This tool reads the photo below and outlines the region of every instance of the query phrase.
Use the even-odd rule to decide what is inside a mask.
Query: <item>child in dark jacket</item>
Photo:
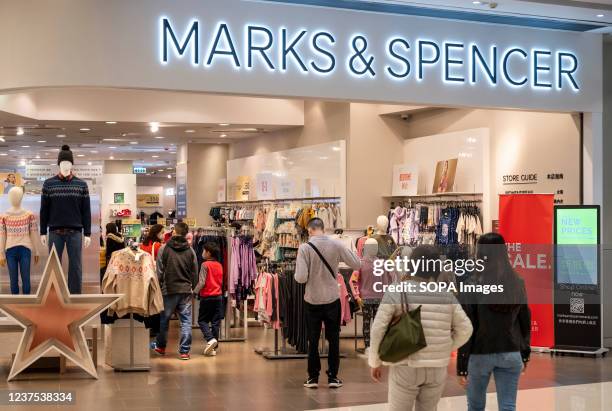
[[[220,327],[221,321],[224,317],[222,289],[223,281],[223,268],[219,261],[219,247],[214,242],[209,242],[204,245],[203,256],[205,260],[202,264],[199,274],[198,283],[194,291],[199,295],[200,303],[198,318],[198,323],[206,341],[206,345],[204,351],[204,355],[209,356],[215,356],[218,345]]]

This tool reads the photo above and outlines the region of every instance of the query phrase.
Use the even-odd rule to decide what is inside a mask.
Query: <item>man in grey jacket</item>
[[[183,360],[189,360],[192,337],[192,291],[196,286],[198,278],[198,267],[196,254],[190,246],[186,238],[189,229],[187,224],[181,222],[176,224],[172,237],[166,245],[162,246],[158,254],[156,264],[158,277],[164,300],[164,310],[161,314],[160,323],[160,331],[155,341],[151,343],[151,347],[158,355],[165,355],[169,322],[171,316],[176,309],[180,322],[180,329],[179,358]]]
[[[338,373],[340,361],[339,348],[341,313],[341,307],[338,283],[336,277],[339,263],[343,262],[355,270],[360,268],[360,259],[342,243],[325,235],[323,221],[318,218],[312,218],[308,223],[307,227],[310,238],[309,242],[299,247],[296,264],[295,279],[298,283],[306,284],[304,296],[308,339],[308,378],[303,385],[307,388],[317,388],[319,375],[321,367],[318,346],[321,330],[321,325],[325,324],[325,336],[329,343],[328,366],[328,387],[333,388],[338,388],[342,386],[342,382],[338,377]]]

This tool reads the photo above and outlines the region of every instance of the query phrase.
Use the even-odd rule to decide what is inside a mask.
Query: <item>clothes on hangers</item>
[[[120,317],[130,313],[148,316],[160,313],[163,309],[163,302],[161,290],[156,273],[154,263],[151,255],[141,250],[133,250],[130,246],[113,253],[102,282],[102,289],[104,294],[124,294],[124,297],[107,309],[110,315],[115,314]]]
[[[234,236],[231,240],[231,256],[230,267],[229,292],[234,295],[237,302],[244,300],[252,289],[254,282],[258,275],[256,260],[253,244],[253,238],[249,236]]]

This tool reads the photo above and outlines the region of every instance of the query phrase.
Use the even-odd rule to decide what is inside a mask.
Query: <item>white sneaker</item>
[[[209,355],[216,349],[218,345],[218,341],[217,340],[213,338],[212,340],[208,341],[208,342],[204,350],[204,355]]]
[[[210,356],[213,357],[217,355],[217,351],[216,350],[212,350],[209,354],[205,354],[206,356]]]

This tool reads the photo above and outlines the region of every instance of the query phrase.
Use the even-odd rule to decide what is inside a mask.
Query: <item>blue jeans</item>
[[[484,411],[486,404],[486,394],[491,374],[495,375],[494,376],[497,393],[498,407],[500,411],[516,411],[516,399],[519,379],[523,365],[521,356],[519,352],[506,352],[508,353],[485,354],[474,354],[470,355],[468,367],[468,386],[467,390],[468,406],[468,411]]]
[[[179,352],[182,354],[190,352],[192,337],[192,294],[183,293],[181,294],[172,294],[163,296],[164,304],[164,310],[161,314],[160,323],[160,331],[156,338],[156,343],[159,348],[166,348],[168,331],[170,319],[175,309],[178,313],[180,324],[180,333]]]
[[[82,290],[82,232],[75,230],[63,231],[65,232],[49,231],[48,240],[49,251],[54,245],[61,262],[64,249],[66,247],[69,261],[68,276],[67,282],[69,290],[71,294],[81,294]]]
[[[30,274],[31,254],[31,250],[24,246],[15,246],[6,250],[6,257],[10,281],[11,294],[19,294],[19,271],[21,274],[23,294],[30,294]]]

